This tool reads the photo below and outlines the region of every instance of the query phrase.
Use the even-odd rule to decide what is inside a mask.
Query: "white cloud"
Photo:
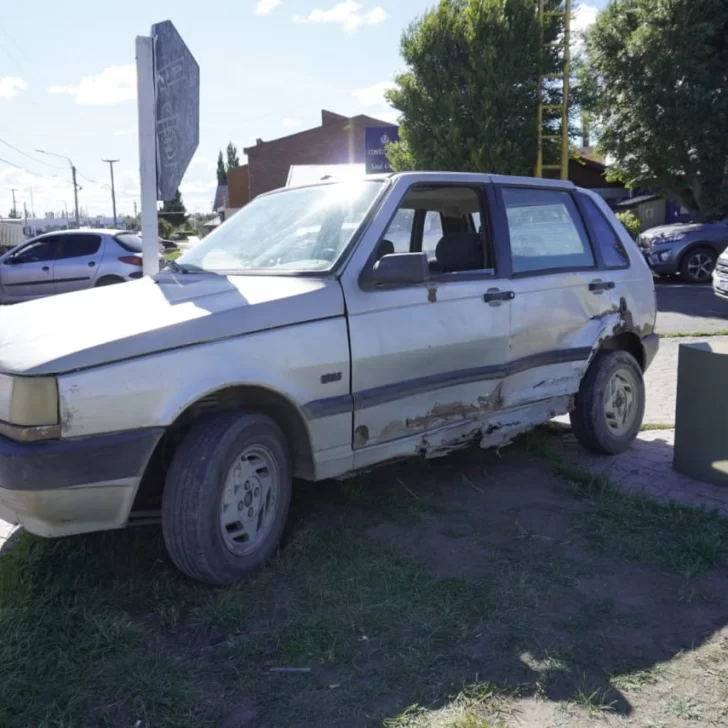
[[[258,0],[255,11],[255,15],[264,15],[269,13],[280,4],[280,0]]]
[[[346,32],[355,32],[361,25],[376,25],[386,20],[388,16],[384,9],[380,5],[362,13],[364,5],[353,0],[345,0],[327,10],[317,9],[312,10],[307,16],[295,15],[293,21],[299,23],[329,23],[341,25]]]
[[[48,93],[59,94],[67,94],[73,96],[78,104],[87,105],[108,105],[136,99],[136,70],[133,64],[123,65],[109,66],[99,73],[83,77],[78,84],[60,85],[53,85],[48,88]]]
[[[394,82],[390,81],[384,81],[376,83],[369,87],[358,89],[351,92],[359,101],[364,106],[374,106],[384,103],[384,93],[395,86]]]
[[[21,92],[27,90],[28,86],[24,79],[18,77],[7,76],[3,77],[0,77],[0,98],[10,99],[16,96]]]
[[[584,50],[584,33],[595,21],[600,11],[597,7],[587,4],[579,6],[574,13],[571,24],[572,40],[570,44],[573,55],[580,55]]]
[[[282,128],[295,128],[301,126],[301,122],[300,121],[288,118],[284,118],[282,121]]]

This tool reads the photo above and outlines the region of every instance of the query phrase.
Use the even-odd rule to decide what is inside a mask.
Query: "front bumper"
[[[649,268],[657,274],[676,274],[679,272],[678,259],[670,250],[671,254],[666,260],[662,261],[657,257],[657,253],[643,251],[643,254]]]
[[[163,427],[66,440],[20,443],[0,436],[0,518],[13,523],[18,523],[36,535],[50,537],[117,528],[125,525],[139,484],[154,449],[164,433]]]

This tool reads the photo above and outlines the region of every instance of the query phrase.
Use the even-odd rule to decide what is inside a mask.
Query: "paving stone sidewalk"
[[[675,419],[675,409],[677,382],[678,353],[680,344],[704,341],[715,342],[728,342],[728,337],[724,336],[706,338],[663,338],[660,342],[660,347],[654,361],[645,376],[647,400],[644,423],[674,424]]]
[[[570,462],[592,472],[605,475],[625,492],[644,495],[664,501],[672,501],[693,506],[704,506],[710,510],[716,510],[723,516],[728,518],[728,488],[703,483],[672,469],[674,441],[674,430],[649,430],[642,432],[630,450],[618,456],[601,456],[592,454],[581,448],[567,427],[555,440],[556,447],[560,447],[565,458]]]

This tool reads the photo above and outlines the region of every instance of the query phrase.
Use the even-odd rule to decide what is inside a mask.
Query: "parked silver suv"
[[[99,286],[104,286],[136,279],[142,276],[142,252],[141,238],[136,234],[124,231],[83,229],[47,233],[27,241],[0,257],[0,303],[12,303]]]

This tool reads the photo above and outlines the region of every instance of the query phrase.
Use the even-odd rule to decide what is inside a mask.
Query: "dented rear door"
[[[530,185],[513,182],[500,185],[499,208],[502,212],[498,234],[506,240],[510,256],[510,287],[513,291],[509,370],[503,389],[504,407],[512,407],[576,393],[597,343],[620,317],[616,285],[609,272],[600,269],[599,260],[571,183],[540,182]]]

